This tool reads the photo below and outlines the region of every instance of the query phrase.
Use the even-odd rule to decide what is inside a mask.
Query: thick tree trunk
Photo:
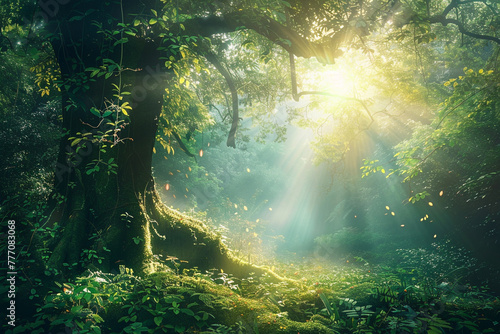
[[[110,6],[107,14],[101,10],[92,15],[92,19],[66,20],[77,12],[85,12],[88,8],[80,2],[61,9],[54,30],[61,36],[52,42],[61,70],[63,85],[63,123],[68,133],[61,141],[56,173],[55,193],[61,201],[49,219],[62,225],[63,230],[54,243],[48,266],[59,269],[94,265],[107,272],[123,264],[138,273],[152,272],[158,263],[156,255],[175,257],[201,269],[218,268],[237,274],[259,270],[232,257],[219,238],[203,224],[168,208],[160,201],[155,189],[151,171],[152,156],[156,132],[163,102],[163,95],[169,77],[162,69],[159,48],[152,40],[131,37],[128,42],[114,47],[107,46],[99,27],[91,22],[108,22],[109,17],[120,17],[123,8]],[[106,57],[125,69],[108,76],[91,76],[87,68],[100,68]],[[129,118],[117,107],[127,101],[133,108],[128,110]],[[113,111],[112,115],[102,116],[105,111]],[[96,115],[96,110],[100,110],[101,118]],[[130,95],[118,94],[129,91]],[[113,30],[117,23],[110,24]],[[93,6],[104,6],[97,2]]]

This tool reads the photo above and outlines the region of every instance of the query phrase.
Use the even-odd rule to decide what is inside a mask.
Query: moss
[[[278,307],[265,298],[261,299],[253,299],[243,297],[227,287],[216,284],[207,280],[193,277],[183,276],[179,276],[169,272],[157,273],[148,276],[157,285],[161,284],[165,292],[169,294],[178,294],[180,293],[197,294],[204,305],[208,307],[209,311],[215,318],[215,323],[223,324],[229,327],[237,323],[241,323],[250,333],[255,331],[255,325],[258,329],[259,333],[313,333],[317,334],[334,332],[324,325],[328,322],[316,321],[308,321],[300,322],[291,320],[286,312],[281,312]]]
[[[328,319],[318,314],[316,314],[312,316],[310,320],[314,322],[323,324],[323,325],[327,326],[331,325],[331,321]]]

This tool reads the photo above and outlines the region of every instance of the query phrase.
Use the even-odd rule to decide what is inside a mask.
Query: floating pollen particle
[[[390,207],[388,206],[384,207],[387,209],[385,210],[390,210]]]
[[[170,188],[170,184],[166,183],[168,184],[165,184],[165,189],[168,191]]]
[[[199,154],[200,157],[203,157],[203,151],[204,150],[200,149]]]

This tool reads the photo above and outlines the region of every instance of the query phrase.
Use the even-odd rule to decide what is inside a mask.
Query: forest
[[[458,333],[500,333],[500,2],[496,0],[0,0],[0,203],[1,333],[212,333],[227,334]]]

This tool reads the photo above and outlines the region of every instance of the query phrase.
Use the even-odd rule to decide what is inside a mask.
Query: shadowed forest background
[[[15,333],[500,333],[500,264],[499,260],[500,158],[499,2],[492,0],[227,1],[113,0],[0,0],[0,141],[2,304],[2,332]]]

